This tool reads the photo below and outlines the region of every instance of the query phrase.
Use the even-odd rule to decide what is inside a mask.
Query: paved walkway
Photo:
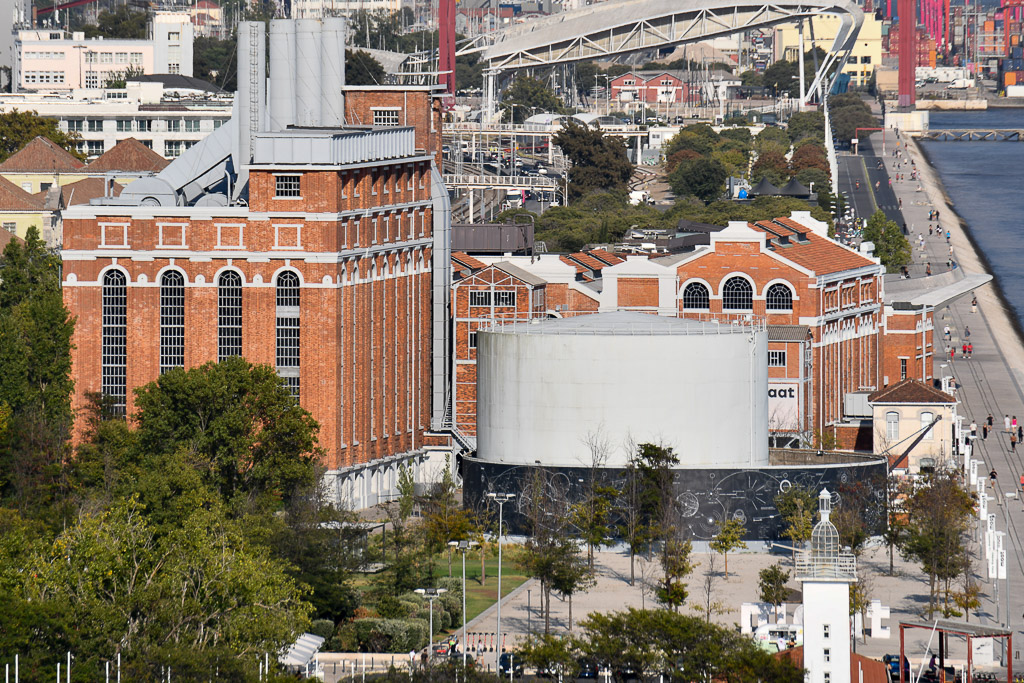
[[[995,429],[986,440],[978,439],[973,458],[983,461],[978,470],[987,474],[993,467],[998,475],[998,486],[992,490],[989,511],[997,515],[997,529],[1008,533],[1009,616],[1005,581],[999,588],[1001,606],[995,603],[993,582],[989,580],[981,557],[976,565],[979,579],[985,594],[979,616],[983,623],[1004,623],[1021,633],[1024,622],[1024,548],[1020,536],[1024,521],[1018,482],[1024,470],[1019,453],[1010,452],[1009,434],[1002,429],[1004,414],[1024,419],[1024,347],[1011,322],[1010,315],[992,284],[977,289],[978,309],[973,312],[969,295],[936,312],[934,338],[935,357],[934,376],[939,377],[953,375],[958,386],[959,414],[964,416],[964,427],[976,420],[980,436],[982,423],[990,413],[994,417]],[[910,269],[913,276],[921,276],[929,263],[934,274],[946,270],[946,261],[951,258],[969,273],[986,272],[957,217],[947,205],[941,185],[913,142],[907,147],[903,138],[900,173],[906,173],[906,180],[893,182],[893,189],[902,203],[902,212],[913,248],[915,266]],[[939,209],[940,221],[932,223],[934,235],[928,236],[928,211]],[[963,359],[961,348],[968,340],[974,347],[971,359]],[[1020,666],[1021,639],[1014,639],[1015,663]],[[947,324],[952,331],[949,343],[943,341],[943,329]],[[948,354],[949,344],[957,347],[956,359],[950,362]],[[895,158],[887,156],[887,171],[894,173]],[[910,180],[911,171],[916,168],[922,174],[919,180]],[[872,136],[876,146],[880,141],[880,133]],[[923,236],[924,248],[919,247],[919,234]],[[947,229],[950,233],[950,245],[944,237]]]

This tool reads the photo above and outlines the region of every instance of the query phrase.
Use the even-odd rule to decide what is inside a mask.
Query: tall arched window
[[[932,423],[934,419],[934,414],[929,411],[923,411],[920,415],[920,423],[921,429],[924,433],[923,439],[928,440],[932,439],[933,435]]]
[[[278,373],[283,379],[294,397],[298,398],[300,391],[300,320],[299,316],[300,298],[300,282],[297,274],[291,271],[286,271],[278,274],[276,292],[276,367]]]
[[[766,290],[766,309],[770,311],[791,311],[793,307],[793,295],[790,287],[782,283],[774,283]]]
[[[221,274],[218,283],[218,362],[229,357],[242,355],[242,286],[240,275],[233,271],[227,271]]]
[[[185,328],[184,315],[184,279],[180,272],[169,271],[163,274],[160,284],[160,374],[172,369],[184,367]]]
[[[728,310],[753,310],[752,299],[753,294],[751,285],[745,278],[738,277],[733,277],[726,281],[723,287],[723,309]]]
[[[706,310],[710,308],[708,288],[704,284],[697,282],[691,282],[684,287],[683,296],[683,306],[684,310]]]
[[[116,270],[111,270],[104,275],[102,288],[101,393],[111,400],[110,409],[115,415],[124,416],[126,412],[126,328],[127,291],[125,274]]]

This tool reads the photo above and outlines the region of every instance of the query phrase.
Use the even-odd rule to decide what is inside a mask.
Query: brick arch
[[[277,286],[279,276],[285,272],[291,272],[298,276],[300,287],[305,285],[306,283],[302,270],[291,265],[283,266],[274,271],[270,281],[273,286]]]
[[[120,271],[125,278],[127,287],[132,284],[132,278],[130,272],[123,266],[119,264],[111,264],[102,268],[97,275],[97,281],[101,286],[106,274],[111,271]]]
[[[161,285],[164,274],[168,272],[177,272],[182,276],[186,285],[190,284],[190,279],[187,271],[177,264],[169,264],[160,268],[157,272],[154,279],[155,284]]]
[[[241,279],[241,283],[243,287],[247,284],[247,279],[243,270],[237,266],[231,265],[226,265],[216,270],[210,283],[215,287],[219,286],[222,274],[229,271],[238,274]]]

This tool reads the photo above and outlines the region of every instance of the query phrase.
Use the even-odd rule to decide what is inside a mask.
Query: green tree
[[[430,493],[420,502],[424,511],[423,528],[428,549],[435,553],[446,549],[448,554],[448,575],[452,577],[452,551],[448,542],[469,540],[475,529],[470,511],[463,509],[456,497],[457,488],[449,467],[446,465],[441,480],[433,485]]]
[[[0,405],[5,415],[5,428],[0,435],[0,495],[18,505],[20,509],[42,511],[58,499],[65,500],[68,493],[65,479],[66,445],[71,423],[71,340],[74,324],[63,302],[60,286],[60,258],[39,239],[37,228],[28,228],[24,244],[17,240],[9,241],[0,257]]]
[[[759,575],[759,599],[773,606],[777,620],[778,614],[778,609],[787,598],[788,592],[786,585],[792,573],[783,569],[779,563],[760,570]]]
[[[709,158],[701,158],[685,163],[680,163],[668,178],[674,193],[678,196],[694,196],[706,203],[720,198],[724,190],[724,184],[728,174],[722,163],[715,159]]]
[[[194,76],[212,83],[229,92],[236,91],[237,71],[236,48],[237,44],[235,36],[225,39],[199,36],[193,40],[193,72]]]
[[[503,93],[501,104],[503,120],[508,120],[510,116],[514,115],[514,123],[521,123],[534,112],[555,113],[567,113],[561,101],[547,86],[543,80],[523,75],[519,75]]]
[[[740,74],[741,84],[745,87],[762,87],[764,84],[762,74],[753,70],[749,70]]]
[[[257,501],[290,500],[295,492],[309,486],[315,479],[314,464],[320,452],[316,439],[319,427],[307,411],[300,407],[271,367],[251,364],[239,356],[208,364],[186,371],[179,369],[167,372],[154,382],[136,390],[137,421],[140,447],[149,455],[167,455],[184,446],[190,450],[190,464],[199,472],[203,482],[240,510]]]
[[[383,66],[368,53],[363,50],[352,50],[346,49],[346,55],[345,80],[348,85],[380,85],[384,84],[386,74]]]
[[[751,169],[751,180],[756,182],[765,177],[774,184],[778,185],[784,183],[788,178],[788,164],[782,152],[777,149],[771,148],[761,150]]]
[[[902,267],[910,263],[912,255],[911,246],[899,225],[894,221],[889,220],[879,208],[869,219],[863,233],[863,238],[874,243],[876,255],[890,273],[899,272]]]
[[[85,159],[77,150],[77,142],[81,139],[77,133],[70,132],[66,133],[60,130],[57,119],[39,116],[37,112],[12,110],[0,114],[0,162],[4,161],[22,148],[36,137],[41,136],[47,138],[79,159]]]
[[[796,94],[799,90],[799,68],[797,63],[786,60],[778,60],[767,67],[761,77],[762,85],[767,88],[770,94],[776,97],[780,96],[784,93]]]
[[[711,549],[723,555],[725,566],[725,575],[727,580],[729,575],[728,566],[728,553],[738,549],[745,549],[748,545],[741,539],[746,532],[746,527],[742,520],[736,518],[732,518],[718,525],[718,532],[709,545]]]
[[[816,140],[820,142],[824,141],[824,116],[822,112],[818,111],[813,111],[809,112],[797,112],[792,115],[787,122],[787,127],[786,132],[793,143],[808,138]]]
[[[145,74],[144,69],[140,66],[129,66],[122,70],[107,73],[103,87],[113,89],[122,89],[126,87],[128,81],[134,78]]]
[[[116,39],[145,39],[149,17],[147,11],[135,11],[125,4],[112,11],[104,10],[99,13],[96,25],[85,25],[81,27],[87,39],[97,38]]]
[[[533,668],[550,672],[558,672],[567,677],[573,675],[577,668],[577,654],[573,640],[567,637],[546,634],[534,635],[530,634],[523,644],[519,652],[525,664]]]
[[[774,503],[785,526],[783,536],[790,539],[794,544],[794,548],[801,547],[811,536],[818,497],[814,491],[808,488],[800,486],[792,486],[775,497]]]
[[[634,167],[627,157],[625,143],[621,138],[605,135],[601,130],[589,127],[568,119],[553,139],[571,163],[569,171],[569,195],[574,200],[594,192],[625,192]]]

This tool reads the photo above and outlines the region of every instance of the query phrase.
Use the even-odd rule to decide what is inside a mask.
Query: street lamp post
[[[497,660],[500,663],[500,658],[502,642],[501,621],[501,610],[502,594],[501,590],[502,574],[502,542],[503,520],[503,505],[511,500],[515,498],[515,494],[490,492],[487,497],[498,504],[499,508],[499,522],[497,534],[498,538],[498,550],[499,552],[497,610],[496,644]]]
[[[462,556],[462,589],[463,615],[462,638],[461,638],[463,653],[463,671],[465,672],[467,661],[467,650],[466,627],[467,616],[466,611],[466,571],[465,564],[466,554],[471,547],[478,544],[474,541],[449,541],[449,546],[461,552]]]
[[[431,661],[434,653],[433,642],[433,601],[448,590],[445,589],[431,588],[425,589],[416,589],[415,592],[427,598],[429,603],[429,624],[428,647],[428,657]]]

